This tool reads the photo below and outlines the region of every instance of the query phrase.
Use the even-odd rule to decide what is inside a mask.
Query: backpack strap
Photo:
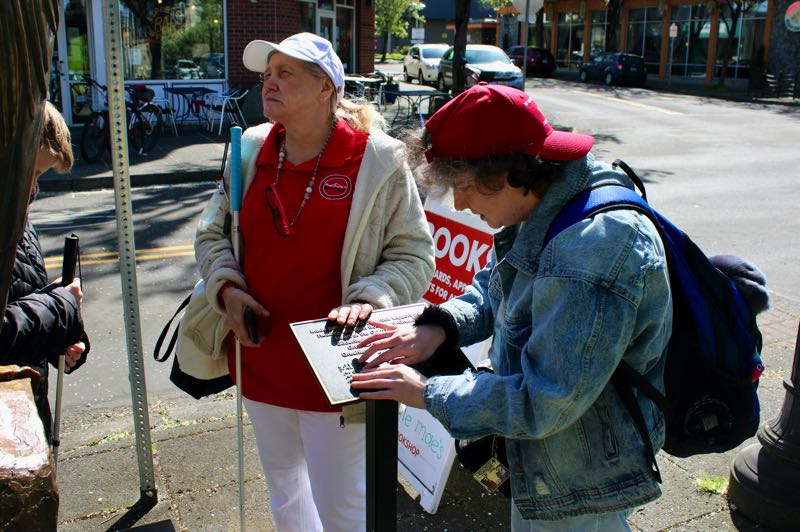
[[[159,362],[163,362],[167,360],[171,354],[176,344],[179,326],[174,330],[166,350],[162,356],[161,353],[161,348],[164,341],[173,321],[186,307],[189,303],[191,296],[191,294],[185,298],[171,318],[168,320],[160,334],[155,345],[154,352],[154,359]]]
[[[614,183],[608,183],[584,190],[568,202],[557,215],[549,228],[543,243],[543,247],[565,229],[585,219],[606,211],[626,209],[639,211],[649,217],[660,231],[661,225],[655,212],[649,204],[634,191],[622,185]]]
[[[657,482],[662,484],[662,478],[657,463],[653,446],[647,430],[647,426],[639,404],[632,390],[632,385],[638,388],[649,398],[653,399],[661,408],[667,403],[663,395],[625,361],[621,360],[611,377],[611,381],[625,408],[631,417],[638,432],[645,446],[645,457]]]
[[[632,168],[626,163],[620,159],[616,159],[612,164],[612,168],[616,168],[618,167],[623,170],[635,185],[641,193],[642,198],[647,202],[647,197],[645,187],[642,181]]]

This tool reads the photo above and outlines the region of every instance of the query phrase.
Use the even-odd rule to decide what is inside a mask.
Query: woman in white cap
[[[647,453],[648,439],[656,452],[663,445],[665,425],[662,410],[643,395],[639,401],[649,439],[642,438],[610,380],[622,359],[654,386],[663,387],[664,360],[672,323],[672,305],[664,248],[656,227],[645,214],[629,209],[601,212],[551,235],[549,227],[568,202],[582,191],[607,184],[633,185],[623,172],[593,159],[591,136],[554,130],[530,96],[514,88],[480,84],[454,98],[430,118],[419,138],[420,178],[439,189],[452,189],[457,210],[469,209],[497,229],[490,261],[460,297],[424,310],[414,327],[371,336],[362,343],[371,344],[361,361],[382,350],[352,382],[363,398],[396,400],[430,411],[456,438],[469,440],[492,435],[505,435],[508,470],[491,461],[493,476],[511,483],[511,527],[513,531],[629,530],[626,518],[633,508],[659,497],[659,476]],[[426,359],[441,345],[469,345],[493,336],[490,358],[494,372],[481,371],[427,379],[407,366]]]
[[[225,315],[242,345],[242,391],[268,485],[273,518],[279,531],[353,531],[365,529],[365,433],[362,414],[330,407],[287,324],[323,316],[352,325],[375,309],[414,302],[426,291],[434,268],[433,247],[416,187],[405,160],[403,144],[383,133],[381,117],[370,105],[360,105],[343,99],[344,75],[342,64],[327,39],[303,32],[276,44],[254,40],[244,49],[244,66],[263,75],[262,99],[264,115],[275,123],[250,127],[242,138],[243,202],[240,218],[243,241],[242,267],[233,259],[225,222],[228,206],[217,191],[215,221],[201,225],[196,238],[196,254],[210,304]],[[243,315],[247,306],[257,315],[257,339],[250,338]],[[230,376],[235,377],[233,357],[229,357]]]

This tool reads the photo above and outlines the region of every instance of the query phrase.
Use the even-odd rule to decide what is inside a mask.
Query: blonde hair
[[[60,173],[65,173],[69,171],[73,165],[73,156],[70,132],[61,114],[50,101],[46,101],[43,116],[43,129],[39,149],[45,150],[58,162],[53,169]]]
[[[359,132],[368,133],[374,129],[386,130],[386,124],[384,119],[371,103],[362,103],[358,101],[342,98],[337,101],[336,86],[331,96],[330,103],[330,109],[331,115],[336,115],[344,119],[350,127]],[[330,79],[321,67],[314,63],[303,61],[304,64],[311,75],[319,79]]]

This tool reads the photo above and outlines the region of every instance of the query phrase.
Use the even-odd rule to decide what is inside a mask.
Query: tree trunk
[[[385,64],[389,43],[389,31],[387,30],[384,34],[384,43],[382,57],[380,62]]]
[[[772,30],[769,47],[769,56],[767,60],[767,71],[775,75],[783,74],[793,75],[800,74],[800,32],[790,32],[785,25],[784,18],[786,10],[794,0],[775,0],[775,12],[772,22]]]
[[[620,17],[622,10],[624,0],[610,0],[607,8],[606,23],[606,33],[605,37],[604,50],[608,52],[623,51],[617,49],[619,48],[618,31],[620,23]],[[588,49],[591,55],[591,43],[589,43]]]
[[[544,6],[537,11],[536,16],[535,28],[536,38],[536,46],[540,48],[546,47],[544,41],[544,27],[543,22],[544,10]]]
[[[160,37],[157,39],[148,39],[148,45],[151,56],[151,68],[150,79],[163,79],[162,48],[162,41]]]
[[[722,65],[718,81],[718,86],[723,86],[727,77],[727,70],[732,58],[733,46],[736,37],[735,33],[741,13],[741,3],[737,2],[733,2],[728,4],[730,8],[731,17],[730,22],[723,16],[720,17],[727,29],[728,36],[722,54]]]
[[[466,78],[464,69],[469,16],[471,0],[456,0],[455,19],[455,33],[454,44],[453,67],[453,94],[459,94],[465,90],[466,82]]]

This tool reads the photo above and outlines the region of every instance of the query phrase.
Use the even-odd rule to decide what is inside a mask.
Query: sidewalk
[[[235,403],[232,390],[200,401],[180,395],[148,398],[154,469],[159,501],[152,507],[139,507],[139,476],[130,407],[107,410],[95,407],[76,408],[66,413],[62,427],[62,443],[58,471],[60,494],[59,531],[76,532],[128,529],[158,531],[225,531],[238,529],[238,509]],[[664,480],[662,498],[634,512],[628,520],[634,530],[733,531],[765,530],[729,508],[725,495],[698,488],[698,481],[727,481],[731,461],[737,451],[679,459],[661,453],[657,457]],[[509,530],[509,505],[502,496],[489,495],[458,466],[454,466],[437,513],[431,516],[420,509],[413,489],[402,482],[398,494],[398,531],[464,531]],[[758,319],[764,335],[764,358],[769,366],[761,381],[762,422],[776,418],[784,398],[782,379],[790,373],[800,309],[800,303],[774,298],[772,308]],[[274,531],[269,509],[267,488],[260,467],[250,426],[246,423],[245,433],[246,477],[246,523],[249,531]]]
[[[649,75],[643,88],[648,90],[667,93],[691,95],[701,97],[743,102],[756,102],[764,104],[773,104],[795,106],[800,106],[800,100],[787,97],[758,97],[755,92],[748,91],[748,80],[744,79],[736,80],[727,80],[725,86],[720,86],[715,82],[709,85],[705,84],[704,78],[694,78],[678,77],[662,80],[653,74]],[[528,78],[528,84],[533,80],[541,81],[551,79],[571,82],[583,86],[587,85],[579,81],[579,72],[574,70],[557,69],[550,78]],[[593,82],[588,85],[605,86],[599,82]]]
[[[179,135],[175,136],[171,129],[165,128],[156,146],[150,153],[141,155],[129,150],[129,164],[132,187],[211,181],[219,173],[224,147],[225,137],[211,133],[198,126],[190,125],[179,129]],[[72,170],[69,174],[62,175],[49,171],[40,177],[40,190],[47,192],[78,191],[113,188],[111,153],[107,150],[100,162],[92,164],[87,163],[81,158],[80,147],[81,127],[72,127],[71,132],[75,160]]]

